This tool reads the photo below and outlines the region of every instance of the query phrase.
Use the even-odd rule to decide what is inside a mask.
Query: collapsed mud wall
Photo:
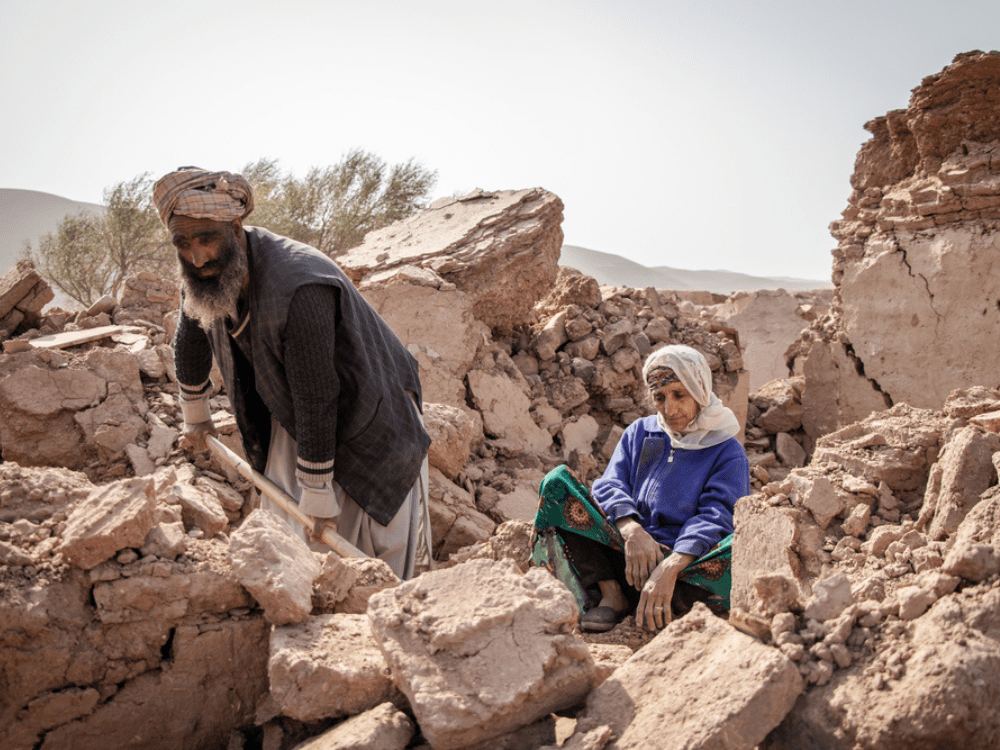
[[[0,484],[0,555],[4,564],[0,609],[0,674],[4,747],[114,746],[212,747],[304,733],[302,704],[275,706],[278,672],[268,673],[270,597],[245,575],[230,542],[251,529],[244,521],[257,502],[247,483],[206,455],[185,454],[177,445],[180,425],[170,343],[179,295],[174,282],[144,274],[126,280],[121,300],[104,299],[79,314],[55,310],[13,330],[0,365],[0,432],[4,461]],[[652,289],[600,288],[593,279],[557,266],[562,203],[543,190],[469,196],[419,218],[420,226],[400,229],[420,246],[433,245],[435,215],[464,238],[402,264],[377,252],[378,272],[357,274],[350,257],[344,260],[366,295],[418,358],[425,387],[424,417],[432,436],[431,517],[438,561],[463,551],[456,565],[478,556],[477,549],[505,549],[505,522],[533,516],[538,483],[548,469],[567,461],[586,478],[602,468],[626,424],[647,411],[640,373],[642,357],[658,344],[681,341],[701,348],[712,365],[717,391],[743,416],[746,410],[746,374],[732,334],[707,321],[679,314],[676,299]],[[319,575],[314,605],[297,603],[298,612],[351,616],[364,612],[370,595],[389,584],[362,570]],[[225,443],[240,448],[227,397],[217,391],[209,402]],[[511,541],[519,565],[526,565],[524,532]],[[337,716],[362,711],[356,704],[344,704]],[[27,278],[24,298],[41,298]],[[358,690],[375,678],[362,669]]]
[[[554,466],[566,462],[586,479],[604,468],[626,425],[651,411],[641,380],[641,363],[652,349],[667,343],[688,343],[703,352],[711,365],[715,390],[745,423],[749,380],[734,331],[713,321],[680,312],[678,299],[664,290],[602,287],[592,278],[558,265],[562,201],[542,189],[489,193],[480,190],[462,198],[443,200],[419,215],[368,236],[364,244],[338,259],[361,291],[419,361],[425,403],[430,405],[432,438],[446,428],[437,415],[448,412],[450,457],[431,477],[432,494],[440,501],[432,516],[440,556],[449,553],[505,519],[533,519],[539,480]]]
[[[866,416],[871,410],[901,403],[936,409],[954,388],[1000,384],[1000,353],[996,332],[1000,327],[1000,133],[1000,52],[972,52],[956,56],[953,63],[914,88],[908,107],[875,119],[865,125],[873,137],[860,149],[851,181],[854,189],[841,219],[830,224],[838,245],[834,253],[835,302],[831,314],[814,326],[793,355],[795,372],[807,378],[803,397],[805,429],[815,438]]]
[[[1000,694],[998,475],[1000,471],[1000,393],[993,382],[965,388],[933,404],[908,404],[873,380],[849,335],[844,288],[794,356],[801,376],[759,388],[750,401],[747,373],[732,330],[665,291],[599,287],[594,280],[557,265],[562,203],[538,189],[475,194],[446,202],[343,260],[356,282],[418,359],[425,388],[425,419],[432,436],[431,515],[441,569],[403,585],[374,561],[346,562],[304,551],[258,514],[250,487],[205,456],[188,456],[177,448],[177,412],[168,341],[177,287],[152,277],[129,281],[126,296],[75,316],[56,311],[14,341],[0,366],[0,428],[5,462],[0,470],[0,741],[6,747],[291,747],[310,737],[368,747],[555,746],[555,710],[573,716],[564,747],[645,747],[651,737],[679,746],[771,747],[992,747],[1000,730],[990,706]],[[587,479],[601,469],[626,424],[646,411],[639,368],[644,353],[664,342],[691,344],[707,354],[717,390],[745,421],[755,492],[737,505],[733,614],[728,624],[697,608],[653,638],[628,618],[612,634],[580,640],[572,602],[539,571],[527,574],[528,527],[542,475],[564,461]],[[944,73],[924,84],[958,98],[927,97],[927,110],[959,119],[958,129],[934,117],[908,123],[914,144],[933,132],[934,149],[911,148],[897,117],[887,117],[888,149],[867,154],[859,170],[886,188],[933,173],[939,181],[958,132],[986,132],[963,114],[979,79],[996,55],[959,56],[965,83],[949,87]],[[857,214],[852,242],[876,259],[878,232],[904,238],[932,228],[894,228]],[[237,444],[225,394],[216,392],[210,403],[228,442]],[[962,207],[957,218],[929,212],[935,227],[960,228],[981,208]],[[48,443],[57,433],[72,436],[70,447]],[[834,281],[854,284],[845,264]],[[896,332],[882,329],[887,352]]]

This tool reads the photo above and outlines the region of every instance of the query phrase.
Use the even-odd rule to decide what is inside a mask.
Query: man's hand
[[[650,631],[663,629],[672,620],[671,601],[679,573],[696,558],[692,555],[675,552],[665,558],[656,568],[641,589],[640,599],[635,616],[637,624]]]
[[[191,424],[185,423],[180,438],[180,447],[184,449],[192,449],[196,451],[203,451],[208,450],[207,439],[208,435],[217,435],[218,433],[213,423],[210,419],[209,421],[196,424]]]
[[[658,543],[634,518],[630,517],[616,523],[625,541],[626,571],[626,579],[631,586],[637,590],[643,586],[663,557],[663,553]]]
[[[322,534],[325,529],[328,529],[334,533],[338,531],[337,518],[321,518],[310,516],[311,526],[308,530],[310,541],[313,542],[322,543]]]

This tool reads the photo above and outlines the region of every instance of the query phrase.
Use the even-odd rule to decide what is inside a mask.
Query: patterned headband
[[[650,369],[647,375],[647,384],[650,390],[656,390],[672,382],[679,382],[679,378],[673,370],[664,366],[657,366]]]

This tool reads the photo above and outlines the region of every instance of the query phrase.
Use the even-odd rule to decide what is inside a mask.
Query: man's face
[[[184,290],[184,309],[186,314],[197,319],[207,331],[216,319],[236,318],[239,300],[248,280],[248,262],[245,244],[240,242],[243,230],[239,219],[230,223],[175,215],[167,222],[171,240],[177,250],[182,273],[182,282]]]
[[[195,218],[174,214],[168,223],[171,240],[176,249],[183,274],[191,286],[203,292],[212,292],[218,287],[223,271],[229,266],[240,249],[236,237],[236,228],[233,224],[206,219]]]

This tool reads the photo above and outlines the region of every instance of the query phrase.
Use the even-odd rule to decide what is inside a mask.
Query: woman
[[[594,482],[592,496],[564,465],[550,472],[542,482],[533,540],[533,563],[546,567],[571,589],[582,611],[581,628],[606,632],[635,607],[637,623],[650,630],[662,628],[671,621],[673,607],[679,614],[700,600],[722,615],[729,610],[729,566],[735,500],[749,494],[749,468],[744,449],[734,437],[740,430],[736,417],[711,391],[711,371],[703,355],[688,346],[670,345],[650,354],[642,370],[656,414],[637,420],[627,428],[603,476]],[[587,610],[588,593],[597,587],[600,599]]]

